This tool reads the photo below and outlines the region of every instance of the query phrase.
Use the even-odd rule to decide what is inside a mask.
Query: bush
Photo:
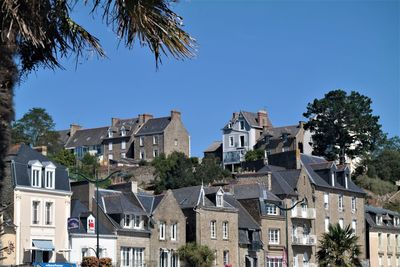
[[[362,175],[357,177],[356,177],[355,181],[357,185],[376,194],[383,195],[391,192],[396,191],[396,187],[393,183],[386,181],[384,181],[378,178],[372,178],[366,175]]]
[[[90,257],[84,257],[82,260],[81,267],[98,267],[98,262],[99,264],[97,257],[93,256],[88,256]]]
[[[103,267],[112,267],[112,262],[111,258],[100,258],[100,266]]]
[[[253,150],[249,150],[245,155],[245,161],[249,162],[250,161],[255,161],[264,158],[264,151],[261,149],[257,149]]]
[[[180,247],[178,250],[179,257],[185,261],[191,266],[206,267],[211,267],[215,258],[213,252],[208,246],[204,245],[199,245],[195,243],[188,243],[185,245]]]

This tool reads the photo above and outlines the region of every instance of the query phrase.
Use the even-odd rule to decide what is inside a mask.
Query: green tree
[[[14,0],[2,0],[0,6],[0,162],[0,177],[4,169],[4,159],[10,139],[10,124],[14,117],[13,100],[13,93],[14,87],[22,76],[39,67],[47,67],[52,69],[61,68],[61,59],[72,55],[79,59],[93,51],[102,58],[105,54],[98,39],[73,20],[69,15],[73,8],[87,6],[93,16],[99,14],[105,24],[113,29],[122,43],[129,48],[133,47],[136,39],[141,46],[147,46],[155,56],[156,65],[161,62],[161,54],[168,54],[177,59],[189,58],[193,56],[195,43],[194,39],[182,29],[182,18],[172,11],[170,7],[171,0],[131,1],[96,0],[79,2],[64,0],[48,0],[36,1]]]
[[[199,245],[195,243],[191,242],[186,244],[182,246],[178,249],[178,254],[180,258],[189,264],[189,266],[198,267],[211,267],[215,258],[213,251],[207,246],[205,245]]]
[[[24,143],[29,144],[35,146],[47,146],[51,152],[57,151],[62,147],[59,143],[59,134],[55,130],[55,124],[51,116],[47,113],[45,109],[41,108],[31,108],[28,112],[24,114],[22,118],[15,122],[12,127],[12,143]]]
[[[323,234],[322,239],[319,244],[317,253],[317,257],[319,266],[325,267],[329,266],[334,267],[355,267],[362,266],[359,258],[357,257],[361,254],[360,247],[357,243],[358,238],[348,224],[344,229],[338,223],[333,225],[329,225],[329,231]]]
[[[212,183],[213,181],[231,177],[231,173],[227,170],[222,169],[219,160],[213,156],[208,156],[204,158],[203,158],[200,164],[196,166],[194,176],[195,174],[195,180],[198,182],[202,182],[205,184]]]
[[[264,158],[264,151],[261,149],[255,149],[253,150],[249,150],[245,155],[245,161],[250,162],[248,161],[253,161],[258,160]]]
[[[78,165],[77,171],[82,174],[89,178],[90,178],[94,179],[96,175],[100,165],[97,158],[96,157],[91,155],[88,153],[86,153],[80,161]]]
[[[345,163],[345,156],[352,158],[363,155],[374,149],[378,140],[382,137],[381,126],[378,122],[379,117],[372,115],[372,111],[371,107],[372,101],[369,97],[365,96],[353,91],[348,95],[344,90],[336,90],[328,92],[322,99],[316,99],[307,105],[307,111],[302,115],[309,119],[305,126],[306,129],[310,129],[313,133],[313,144],[314,154],[323,156],[330,160],[340,159],[340,163]]]
[[[51,155],[50,158],[56,162],[66,167],[71,169],[76,165],[77,161],[76,157],[75,156],[71,150],[61,149],[63,150],[61,150],[55,154]]]

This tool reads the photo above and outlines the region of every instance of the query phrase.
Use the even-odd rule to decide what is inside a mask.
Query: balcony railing
[[[311,246],[315,246],[316,244],[316,236],[314,235],[301,235],[303,236],[297,235],[299,236],[293,236],[292,239],[292,244],[295,245]]]
[[[399,255],[400,255],[400,245],[398,246],[396,246],[396,254]]]
[[[311,208],[295,207],[291,212],[291,217],[294,218],[300,218],[311,219],[315,219],[316,217],[316,212],[315,208]]]

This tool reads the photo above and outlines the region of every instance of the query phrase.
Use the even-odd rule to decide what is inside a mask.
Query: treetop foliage
[[[207,246],[205,245],[199,245],[193,242],[185,244],[178,249],[178,256],[189,264],[189,266],[206,267],[211,267],[215,258],[213,251]]]

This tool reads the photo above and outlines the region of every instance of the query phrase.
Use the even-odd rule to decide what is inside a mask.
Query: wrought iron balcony
[[[310,246],[315,246],[316,244],[316,236],[314,235],[297,235],[292,237],[292,245]]]

